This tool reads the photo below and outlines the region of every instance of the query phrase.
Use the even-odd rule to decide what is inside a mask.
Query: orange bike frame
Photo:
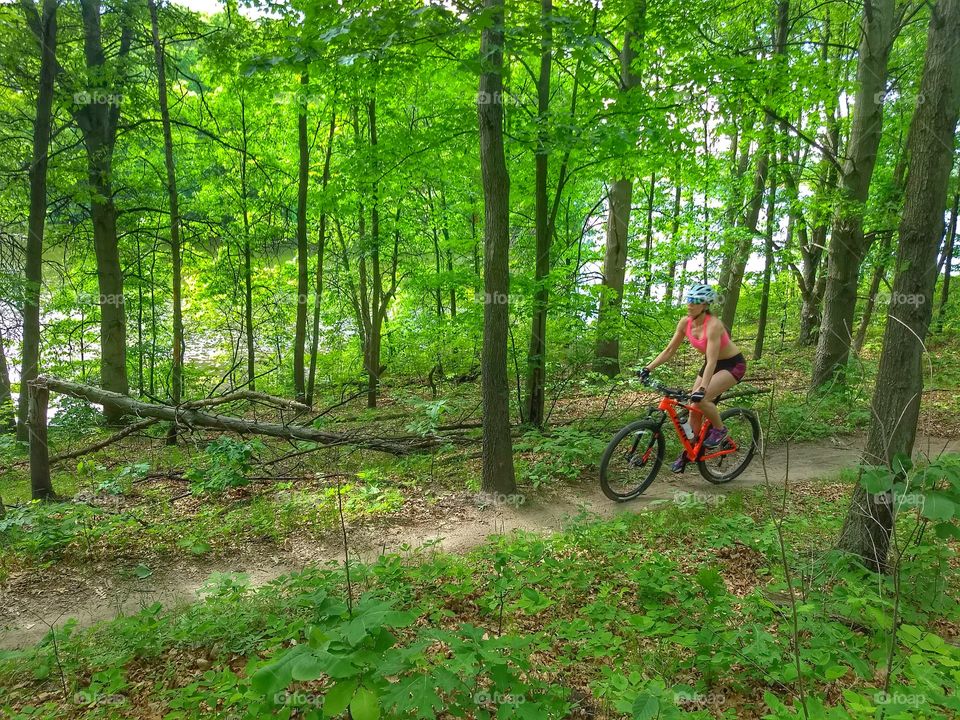
[[[665,413],[671,420],[689,461],[705,460],[718,457],[735,452],[737,447],[733,439],[728,437],[729,447],[698,457],[704,439],[709,431],[710,422],[704,417],[700,430],[699,436],[695,438],[696,442],[692,443],[687,437],[679,421],[675,408],[679,405],[686,408],[691,414],[696,413],[702,415],[702,411],[694,405],[683,405],[672,398],[663,396],[657,408]]]

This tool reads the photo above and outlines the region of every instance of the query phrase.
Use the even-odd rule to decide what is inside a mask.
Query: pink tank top
[[[686,336],[692,346],[702,353],[706,353],[707,343],[706,322],[704,325],[704,336],[698,339],[694,337],[691,331],[692,318],[688,317],[686,329]],[[730,341],[730,337],[724,327],[720,343],[720,349],[724,348]]]

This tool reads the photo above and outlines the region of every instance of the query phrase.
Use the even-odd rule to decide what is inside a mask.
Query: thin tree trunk
[[[4,345],[5,341],[1,333],[0,336],[0,433],[9,433],[16,430],[16,415],[12,400],[11,384],[9,374]]]
[[[28,397],[28,409],[29,451],[31,478],[31,495],[33,500],[51,500],[56,497],[51,483],[47,434],[47,411],[49,399],[49,391],[45,384],[34,380],[22,390]]]
[[[305,354],[307,311],[307,300],[309,292],[308,245],[307,230],[307,198],[309,171],[309,149],[307,131],[307,121],[309,77],[308,71],[304,70],[299,78],[303,96],[298,105],[298,138],[299,160],[298,186],[297,223],[298,290],[294,346],[294,366],[293,370],[295,394],[298,401],[305,402],[307,395],[305,372]]]
[[[310,365],[307,388],[306,404],[312,407],[315,387],[316,369],[319,346],[320,322],[320,315],[323,286],[323,268],[326,238],[326,227],[327,217],[326,210],[321,211],[317,251],[317,259],[315,283],[315,297],[313,319],[313,330]],[[332,107],[331,112],[330,127],[325,155],[322,179],[322,189],[325,196],[330,176],[330,166],[336,121],[336,110]]]
[[[876,266],[875,266],[862,317],[854,343],[854,353],[859,354],[862,349],[872,316],[877,295],[886,272],[887,258],[892,237],[892,232],[886,232],[883,236],[882,244]]]
[[[651,296],[651,287],[653,283],[652,253],[653,241],[653,221],[655,201],[656,183],[656,174],[651,172],[646,217],[646,234],[644,254],[644,285],[643,296],[645,300],[649,300]]]
[[[633,186],[632,179],[624,176],[611,182],[608,198],[608,219],[605,245],[603,278],[601,286],[597,323],[597,338],[594,369],[611,377],[620,372],[619,357],[619,342],[624,281],[626,267],[627,245]],[[637,47],[645,40],[647,0],[639,0],[633,8],[620,57],[620,92],[626,93],[640,84],[640,77],[633,66]]]
[[[241,152],[241,207],[243,219],[244,235],[243,249],[244,317],[247,363],[247,381],[246,386],[251,390],[256,390],[255,351],[255,343],[253,323],[252,270],[252,255],[249,217],[247,171],[248,155],[248,130],[246,120],[246,106],[244,94],[241,90],[240,96],[241,126],[242,135]]]
[[[924,373],[924,342],[932,316],[932,300],[937,277],[936,266],[952,160],[954,137],[960,103],[960,1],[941,0],[932,9],[920,91],[926,100],[916,108],[908,136],[907,151],[910,159],[902,220],[900,225],[896,269],[872,405],[872,420],[864,457],[869,464],[891,466],[895,455],[912,453],[917,428]],[[858,482],[839,538],[839,547],[861,558],[868,567],[878,572],[886,567],[893,520],[893,504],[870,494]]]
[[[482,488],[488,492],[513,494],[516,486],[510,427],[509,389],[507,371],[507,348],[509,277],[509,177],[506,165],[503,138],[503,110],[501,101],[503,86],[504,0],[483,0],[490,22],[481,31],[481,52],[482,70],[479,83],[478,106],[481,169],[484,198],[484,283],[485,295],[482,358],[483,439],[482,460]]]
[[[764,266],[758,327],[753,356],[754,360],[762,358],[768,316],[772,270],[773,266],[773,239],[775,230],[776,200],[776,181],[771,177],[768,194],[767,213],[767,224],[765,240]]]
[[[535,213],[536,247],[535,283],[530,341],[527,362],[527,422],[536,427],[542,427],[545,418],[546,332],[549,295],[550,254],[553,230],[549,215],[547,186],[549,157],[547,120],[549,111],[550,91],[550,78],[553,46],[552,33],[553,0],[541,0],[541,23],[542,27],[540,69],[537,87],[538,105],[538,126],[537,149],[535,156]]]
[[[671,259],[668,269],[668,277],[665,294],[665,300],[668,305],[672,304],[675,285],[677,265],[676,256],[676,247],[679,237],[681,202],[681,195],[682,189],[679,181],[675,188],[673,215],[671,233]]]
[[[774,119],[770,113],[765,113],[764,126],[758,160],[754,176],[753,192],[740,228],[734,254],[730,261],[727,282],[722,284],[723,298],[721,317],[723,323],[729,330],[733,327],[745,269],[750,256],[757,227],[770,162],[770,155],[774,142]],[[789,0],[777,0],[777,22],[773,34],[773,62],[779,62],[779,56],[785,55],[789,21]]]
[[[863,231],[863,209],[868,195],[882,130],[882,99],[886,84],[888,59],[895,35],[894,0],[869,0],[865,6],[858,65],[858,83],[851,132],[841,178],[841,199],[837,209],[828,251],[824,306],[811,383],[814,388],[823,384],[846,365],[853,338],[852,329],[860,267],[867,248]]]
[[[938,312],[936,328],[938,332],[942,329],[945,308],[948,302],[955,244],[958,222],[958,210],[960,210],[960,189],[954,195],[953,206],[949,226],[947,243],[944,255],[944,275]]]
[[[170,237],[172,268],[173,332],[172,345],[171,386],[171,403],[176,406],[181,403],[183,389],[183,358],[184,344],[181,293],[182,280],[179,201],[177,188],[171,125],[167,93],[165,67],[165,53],[159,35],[158,11],[155,0],[148,0],[151,21],[153,45],[158,78],[159,101],[163,132],[168,201],[170,209]],[[177,426],[173,423],[168,431],[167,445],[175,445],[177,440]],[[152,361],[151,363],[151,387],[152,385]]]
[[[21,389],[18,400],[18,440],[27,441],[28,385],[38,374],[40,350],[40,291],[42,283],[42,266],[43,242],[46,208],[46,179],[56,67],[57,21],[56,14],[57,0],[44,0],[41,16],[33,2],[21,0],[40,52],[40,71],[31,163],[29,172],[30,190],[26,251],[20,384]]]

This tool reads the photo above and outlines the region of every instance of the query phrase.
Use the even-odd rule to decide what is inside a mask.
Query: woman
[[[717,293],[707,285],[698,283],[690,287],[686,296],[687,316],[679,321],[675,334],[666,348],[648,365],[640,371],[641,378],[645,380],[652,370],[671,359],[683,341],[685,335],[696,350],[706,357],[694,384],[690,402],[696,403],[704,416],[710,421],[711,428],[704,441],[704,446],[710,448],[719,446],[727,434],[715,402],[716,398],[739,382],[746,372],[746,361],[741,351],[731,340],[721,320],[710,313],[710,303],[718,299]],[[672,466],[673,473],[683,473],[687,461],[686,453],[682,452]],[[691,413],[690,421],[696,437],[701,429],[701,414]]]

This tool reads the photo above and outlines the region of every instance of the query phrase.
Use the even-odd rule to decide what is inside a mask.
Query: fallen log
[[[261,403],[300,412],[308,412],[312,409],[305,404],[292,400],[278,397],[260,392],[248,390],[239,390],[225,395],[185,402],[180,405],[181,408],[194,409],[213,406],[243,400]]]
[[[286,439],[307,441],[328,446],[348,445],[398,455],[404,455],[433,448],[450,440],[434,436],[421,437],[417,435],[386,437],[363,436],[332,432],[299,425],[252,421],[232,416],[201,411],[183,403],[179,407],[146,403],[125,395],[77,383],[50,377],[41,377],[33,381],[36,385],[59,393],[86,400],[91,403],[113,405],[125,414],[143,418],[155,418],[189,426],[233,432],[243,435],[262,435]]]

